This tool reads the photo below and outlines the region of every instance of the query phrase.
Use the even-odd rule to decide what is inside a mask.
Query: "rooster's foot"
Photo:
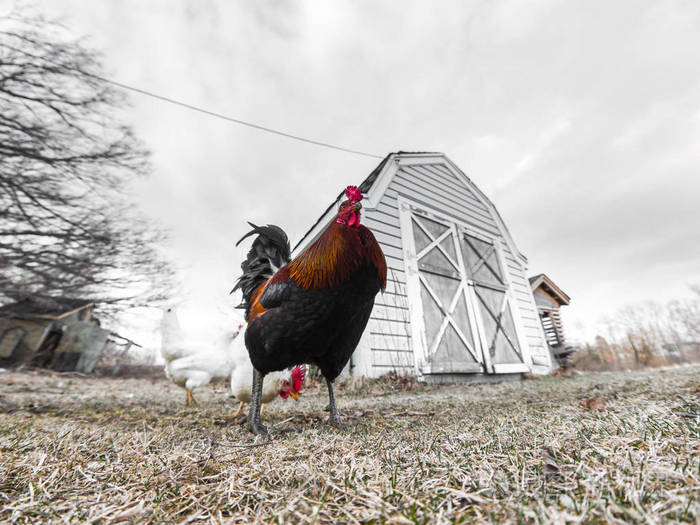
[[[333,427],[337,428],[341,430],[348,430],[349,428],[348,424],[344,422],[339,418],[341,417],[335,416],[337,417],[333,417],[329,418],[328,424]]]
[[[258,435],[265,437],[269,437],[269,433],[267,427],[266,427],[260,423],[250,423],[249,425],[249,429],[253,434]]]

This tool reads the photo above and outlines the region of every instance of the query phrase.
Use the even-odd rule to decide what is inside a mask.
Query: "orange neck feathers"
[[[325,289],[337,287],[348,280],[359,270],[365,261],[375,265],[384,284],[386,279],[386,265],[384,257],[373,236],[369,230],[363,226],[349,227],[333,221],[318,239],[288,265],[288,277],[294,280],[299,287],[306,290],[311,289]],[[366,242],[369,234],[373,243]]]

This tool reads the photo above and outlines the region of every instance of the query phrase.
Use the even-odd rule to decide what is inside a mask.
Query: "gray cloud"
[[[682,294],[686,283],[700,281],[700,172],[700,5],[694,2],[500,2],[295,2],[89,2],[63,0],[44,3],[47,10],[65,16],[67,24],[104,51],[107,68],[116,79],[245,119],[322,140],[383,154],[396,149],[443,150],[494,199],[535,272],[546,271],[573,297],[568,319],[588,326],[626,302]],[[359,181],[374,167],[375,161],[319,149],[239,127],[135,95],[126,115],[154,153],[154,175],[138,186],[138,200],[152,215],[174,229],[173,257],[182,265],[189,297],[199,305],[223,303],[243,252],[232,245],[245,229],[245,220],[278,223],[296,240],[345,184]],[[189,313],[193,323],[205,320],[204,307]]]

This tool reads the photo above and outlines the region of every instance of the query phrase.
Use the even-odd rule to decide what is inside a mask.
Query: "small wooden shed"
[[[570,303],[570,297],[545,274],[539,274],[529,278],[530,284],[548,345],[559,364],[565,366],[568,358],[575,350],[572,346],[567,345],[564,331],[560,315],[560,307]]]
[[[364,195],[362,222],[373,231],[385,254],[389,269],[387,291],[377,296],[370,321],[350,364],[350,373],[375,378],[391,371],[406,375],[415,375],[422,381],[437,382],[484,379],[527,372],[550,373],[552,363],[526,274],[528,260],[519,251],[495,206],[458,167],[442,153],[398,153],[389,154],[359,186]],[[334,216],[343,197],[342,193],[296,245],[295,254],[315,240]]]
[[[50,367],[56,370],[76,370],[84,372],[91,372],[102,354],[109,332],[100,328],[99,324],[92,315],[94,303],[88,300],[62,297],[29,296],[18,299],[15,303],[0,306],[0,365],[15,365],[22,364],[41,367]]]

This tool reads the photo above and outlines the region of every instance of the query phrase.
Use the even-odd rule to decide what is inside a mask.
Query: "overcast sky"
[[[508,1],[402,2],[138,0],[91,1],[45,0],[37,8],[62,17],[66,25],[104,53],[106,70],[113,79],[239,118],[316,139],[382,155],[395,150],[441,150],[459,165],[497,205],[521,251],[530,259],[529,275],[544,271],[573,298],[564,318],[570,334],[591,335],[600,319],[626,304],[652,299],[663,300],[688,295],[687,283],[700,283],[700,1]],[[245,220],[282,225],[294,243],[345,185],[362,181],[378,160],[330,151],[252,130],[133,94],[126,117],[153,153],[154,174],[139,186],[137,200],[151,216],[173,230],[172,254],[184,272],[185,323],[195,328],[222,313],[243,253],[232,245],[246,229]]]

